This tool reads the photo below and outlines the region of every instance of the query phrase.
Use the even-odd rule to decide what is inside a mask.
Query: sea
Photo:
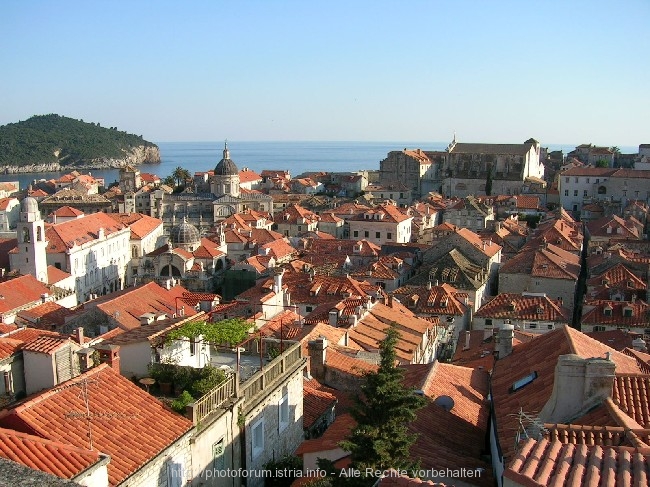
[[[444,150],[449,142],[399,142],[299,141],[228,141],[228,146],[230,157],[240,169],[248,168],[258,173],[265,169],[288,171],[293,176],[312,171],[343,172],[351,172],[359,170],[378,170],[381,160],[385,159],[389,152],[403,149]],[[152,173],[162,178],[172,174],[175,168],[180,166],[191,173],[208,171],[214,168],[223,156],[224,142],[158,142],[162,161],[158,164],[146,164],[139,167],[141,172]],[[39,173],[5,174],[0,175],[0,181],[19,181],[21,190],[39,179],[57,179],[64,173],[54,172]],[[104,179],[106,187],[119,179],[119,169],[91,170],[93,176]],[[545,145],[550,151],[563,150],[565,154],[575,148],[577,144],[551,144]],[[619,147],[623,153],[634,153],[638,151],[638,147]]]

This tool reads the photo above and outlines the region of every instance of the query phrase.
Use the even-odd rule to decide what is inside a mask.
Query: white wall
[[[26,392],[28,395],[41,390],[52,387],[56,384],[54,356],[45,354],[28,351],[23,351]]]

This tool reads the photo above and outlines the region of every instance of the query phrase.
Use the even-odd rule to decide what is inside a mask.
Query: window
[[[586,183],[590,183],[590,179],[588,176],[586,179]]]
[[[196,349],[197,341],[196,337],[191,337],[190,340],[189,347],[190,345],[190,355],[193,356],[196,354]]]
[[[387,235],[387,239],[390,240],[392,239],[392,233],[388,232]]]
[[[252,425],[252,457],[255,458],[259,456],[263,452],[264,448],[264,419],[262,418]]]
[[[168,480],[167,485],[170,487],[180,487],[184,485],[183,464],[182,456],[175,458],[168,458],[166,465],[167,465],[167,472]]]
[[[509,392],[515,392],[529,384],[536,379],[538,375],[536,371],[535,371],[519,380],[515,381],[511,387],[511,391]]]
[[[586,197],[588,196],[588,190],[584,190],[583,192],[583,196]]]
[[[13,378],[11,372],[7,371],[5,371],[4,373],[3,371],[4,381],[4,386],[5,394],[13,394],[14,390],[13,389]]]
[[[354,231],[353,234],[353,235],[355,238],[358,237],[358,233],[359,233],[358,231]]]
[[[593,331],[598,332],[602,332],[606,331],[606,327],[604,326],[594,326],[593,329]]]
[[[528,326],[529,329],[537,329],[537,323],[529,323]]]
[[[289,424],[289,409],[288,394],[285,394],[281,399],[279,403],[279,410],[278,408],[279,416],[279,432],[282,432]]]
[[[554,325],[552,324],[548,324],[547,327],[548,330],[552,330],[554,329]]]
[[[569,183],[570,182],[570,178],[568,177],[565,178],[565,183]]]
[[[56,262],[54,265],[55,265],[55,268],[59,269],[63,268],[62,267],[60,262]]]
[[[577,177],[576,178],[575,176],[574,181],[576,184],[579,182],[579,178]]]
[[[574,190],[574,192],[573,196],[576,197],[578,196],[578,190]]]
[[[369,237],[369,231],[364,231],[364,237],[367,238]]]
[[[376,232],[375,234],[375,238],[378,239],[380,239],[380,232]]]
[[[565,190],[564,192],[564,196],[567,196],[568,198],[569,194],[569,190]]]
[[[225,447],[225,439],[223,436],[218,442],[214,443],[212,447],[213,457],[213,468],[216,470],[225,470],[225,459],[224,455]]]
[[[313,307],[311,306],[306,306],[305,311],[307,312],[311,312],[313,311]]]
[[[493,322],[491,318],[486,318],[485,321],[485,327],[491,327],[493,326]]]
[[[301,232],[302,230],[302,226],[300,225],[298,225],[298,231]]]

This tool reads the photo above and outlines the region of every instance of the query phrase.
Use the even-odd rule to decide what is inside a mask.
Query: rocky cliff
[[[129,150],[123,150],[125,156],[121,158],[100,158],[83,161],[72,164],[66,164],[65,159],[61,159],[56,162],[36,164],[29,164],[20,166],[8,165],[0,166],[0,171],[6,174],[70,171],[74,169],[79,170],[102,169],[120,168],[129,165],[151,164],[160,163],[160,152],[158,146],[150,146],[143,145],[134,147]],[[59,160],[59,154],[55,151],[55,155]]]

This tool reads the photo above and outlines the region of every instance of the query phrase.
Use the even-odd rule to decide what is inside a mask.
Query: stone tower
[[[216,166],[214,170],[214,175],[211,184],[211,192],[217,196],[230,195],[234,197],[240,197],[240,181],[238,168],[230,158],[230,156],[226,141],[224,146],[223,157]]]
[[[47,263],[46,254],[47,242],[45,236],[44,220],[42,220],[37,200],[31,197],[26,197],[21,204],[19,221],[17,225],[17,237],[18,241],[17,248],[18,252],[14,257],[11,267],[23,274],[30,274],[36,277],[41,282],[47,283]]]

